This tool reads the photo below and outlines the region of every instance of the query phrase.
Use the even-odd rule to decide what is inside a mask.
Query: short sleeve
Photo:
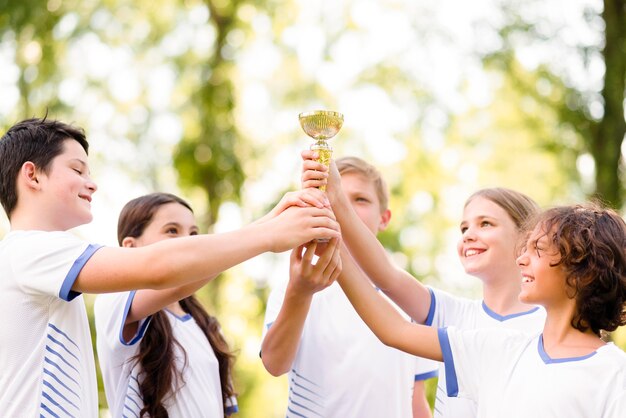
[[[25,233],[11,243],[11,267],[17,283],[26,294],[43,294],[57,297],[67,301],[71,300],[80,294],[72,291],[72,287],[82,269],[89,259],[102,246],[88,243],[67,232],[47,232],[35,231]]]
[[[96,327],[96,331],[99,339],[104,339],[108,347],[113,350],[126,346],[133,346],[144,336],[151,317],[146,318],[141,320],[136,334],[128,341],[124,339],[122,331],[132,304],[136,291],[118,293],[102,294],[97,296],[94,306],[94,311]]]
[[[618,395],[618,396],[613,399],[609,404],[606,412],[602,416],[602,418],[623,418],[626,410],[626,388],[623,388]]]
[[[519,354],[528,344],[533,337],[517,330],[493,329],[459,330],[453,327],[438,329],[439,341],[443,356],[447,395],[451,397],[459,397],[471,399],[477,401],[480,389],[480,382],[491,381],[501,376],[503,370],[518,358]]]
[[[262,340],[263,340],[267,332],[273,323],[276,319],[282,307],[282,306],[286,291],[287,281],[283,279],[276,287],[271,290],[268,300],[263,324],[264,324],[262,336]]]
[[[427,325],[438,327],[438,328],[450,326],[458,326],[459,320],[465,320],[469,317],[472,317],[473,308],[474,301],[464,298],[458,297],[437,289],[428,288],[431,295],[431,302],[428,314],[425,323]]]
[[[433,378],[438,377],[438,373],[439,367],[441,363],[436,361],[419,357],[415,357],[415,374],[414,381],[424,381]]]

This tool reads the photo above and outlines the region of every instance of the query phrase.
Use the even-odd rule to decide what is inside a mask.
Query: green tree
[[[626,2],[622,0],[603,0],[602,12],[597,12],[588,6],[585,17],[591,29],[596,31],[601,39],[598,43],[582,42],[575,46],[576,51],[587,65],[595,59],[600,59],[604,65],[603,85],[598,89],[582,88],[573,84],[564,72],[545,62],[534,70],[534,76],[529,76],[514,57],[519,44],[539,45],[558,37],[559,27],[547,32],[546,27],[554,27],[541,18],[530,19],[522,16],[520,3],[513,2],[505,4],[504,11],[508,21],[499,31],[504,47],[485,56],[485,62],[493,68],[500,67],[507,76],[512,78],[519,89],[551,109],[559,116],[555,123],[574,129],[584,145],[579,149],[579,153],[587,152],[592,156],[595,164],[595,187],[590,194],[598,197],[614,207],[621,208],[625,200],[625,189],[623,185],[624,162],[621,149],[626,132],[624,112],[626,73]],[[558,152],[570,148],[569,138],[556,138],[545,145]],[[551,94],[545,94],[546,88],[551,90]]]

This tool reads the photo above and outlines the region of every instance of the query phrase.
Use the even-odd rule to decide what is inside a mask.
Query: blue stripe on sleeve
[[[80,293],[72,290],[72,287],[80,272],[86,263],[97,250],[103,246],[97,245],[89,244],[82,254],[76,259],[66,276],[59,292],[59,297],[66,301],[70,301],[80,295]]]
[[[121,343],[126,346],[131,346],[138,342],[144,335],[146,331],[148,325],[153,315],[151,315],[144,319],[140,321],[140,326],[135,335],[129,342],[125,341],[123,335],[124,326],[135,295],[137,291],[130,291],[123,314],[120,328],[119,337]]]
[[[430,294],[431,298],[431,300],[429,310],[426,318],[424,324],[430,326],[431,326],[434,318],[434,316],[436,305],[436,301],[434,293],[432,289],[428,287],[429,288],[427,288]]]
[[[414,378],[414,381],[422,381],[427,380],[431,378],[438,377],[438,370],[433,370],[425,373],[417,374],[416,374]]]
[[[450,397],[456,397],[458,394],[458,384],[453,357],[448,334],[446,328],[438,328],[438,335],[444,363],[447,391],[447,395]]]

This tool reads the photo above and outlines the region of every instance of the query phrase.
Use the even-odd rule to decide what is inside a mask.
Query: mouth
[[[80,198],[87,201],[87,202],[91,203],[92,199],[91,196],[87,195],[79,195],[79,199]]]
[[[530,283],[534,282],[534,278],[530,276],[526,275],[522,275],[522,283]]]
[[[480,254],[481,254],[486,251],[482,249],[469,248],[471,249],[465,249],[464,255],[466,258],[474,256]]]

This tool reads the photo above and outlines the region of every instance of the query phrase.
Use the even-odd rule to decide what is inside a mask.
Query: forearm
[[[214,278],[214,276],[209,278],[200,280],[189,284],[173,288],[169,288],[161,290],[141,289],[136,292],[130,309],[126,318],[126,324],[130,324],[141,320],[159,311],[172,304],[190,296]]]
[[[377,238],[358,217],[348,200],[343,197],[338,197],[332,202],[335,213],[342,229],[342,237],[352,256],[367,275],[370,280],[418,323],[423,323],[427,315],[430,304],[430,293],[419,281],[403,270],[397,267],[390,259],[385,249]]]
[[[270,249],[271,245],[263,225],[250,225],[236,231],[221,234],[193,236],[161,241],[148,246],[137,248],[102,248],[95,253],[82,269],[73,287],[75,291],[90,293],[116,292],[139,289],[164,289],[170,287],[184,286],[224,271],[231,267]]]
[[[342,251],[342,259],[343,269],[338,279],[340,285],[358,314],[372,331],[384,344],[415,355],[441,361],[442,357],[436,329],[426,326],[411,323],[403,318],[397,310],[381,296],[377,292],[369,282],[367,278],[354,262],[350,255]]]
[[[301,338],[304,325],[309,309],[312,298],[312,294],[306,297],[300,297],[286,293],[281,309],[275,321],[270,327],[262,343],[261,356],[263,364],[267,371],[274,376],[279,376],[289,371],[293,363]]]
[[[413,418],[432,418],[432,412],[426,396],[425,386],[425,382],[422,380],[414,382],[414,387],[412,400],[412,404]]]

